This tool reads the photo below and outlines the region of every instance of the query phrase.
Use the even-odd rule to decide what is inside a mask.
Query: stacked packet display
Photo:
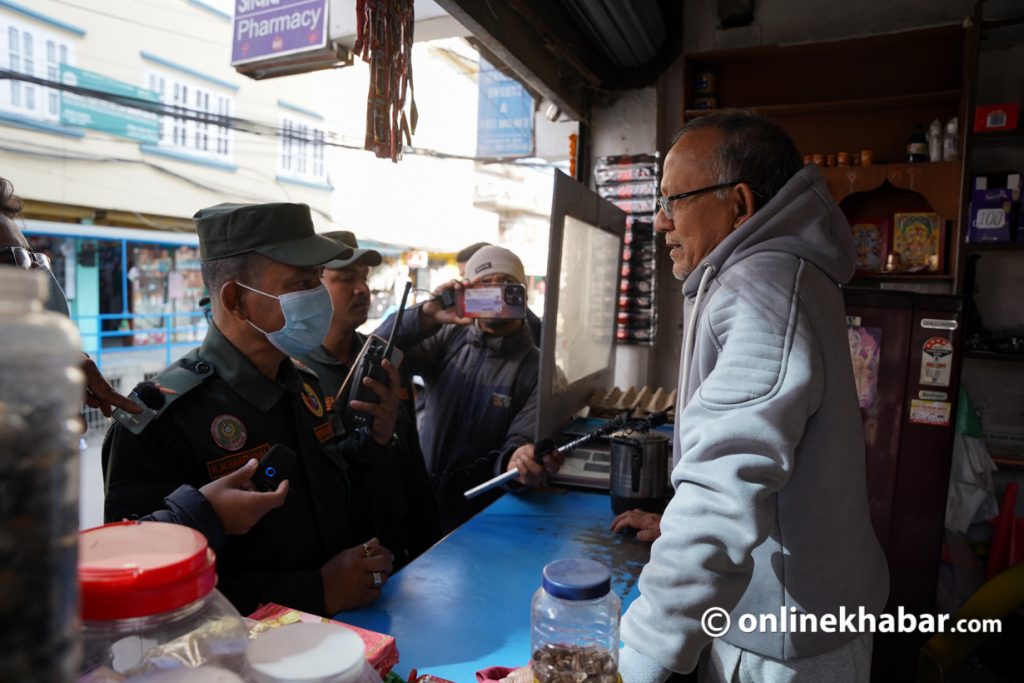
[[[657,322],[655,303],[656,277],[656,246],[653,223],[657,206],[659,154],[655,152],[651,154],[623,155],[598,158],[594,173],[598,193],[627,213],[626,228],[620,284],[617,328],[616,335],[619,344],[653,345],[655,339]]]

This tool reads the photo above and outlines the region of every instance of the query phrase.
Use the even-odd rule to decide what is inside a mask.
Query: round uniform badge
[[[323,416],[324,412],[323,406],[317,394],[308,383],[303,383],[303,392],[301,396],[304,403],[308,410],[318,418]]]
[[[216,444],[225,450],[234,451],[241,449],[245,444],[247,435],[245,426],[236,416],[225,414],[216,417],[211,424],[211,434]]]

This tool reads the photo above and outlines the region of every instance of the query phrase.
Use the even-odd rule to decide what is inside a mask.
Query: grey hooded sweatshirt
[[[730,612],[732,626],[723,638],[737,647],[780,660],[820,655],[855,639],[857,633],[743,633],[738,626],[739,616],[788,613],[840,616],[840,608],[878,614],[888,595],[888,567],[872,528],[867,501],[864,444],[846,332],[843,299],[839,286],[853,276],[855,265],[850,229],[815,166],[809,164],[791,178],[775,197],[721,242],[684,282],[684,319],[691,330],[682,350],[681,374],[685,379],[677,406],[672,481],[675,492],[661,520],[661,534],[639,579],[640,595],[621,620],[623,642],[665,669],[688,673],[711,638],[701,629],[701,616],[713,606]]]

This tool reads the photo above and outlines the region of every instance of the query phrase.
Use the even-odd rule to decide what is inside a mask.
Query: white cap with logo
[[[519,283],[526,284],[525,269],[519,257],[509,250],[499,246],[490,245],[480,249],[471,257],[466,266],[465,276],[472,282],[491,274],[502,274],[512,276]]]

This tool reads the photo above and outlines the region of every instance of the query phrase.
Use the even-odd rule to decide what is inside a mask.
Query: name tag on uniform
[[[314,428],[314,433],[319,443],[324,443],[334,438],[335,434],[334,426],[332,421],[328,421]]]
[[[270,444],[263,444],[250,450],[225,456],[207,463],[208,476],[212,479],[217,479],[233,472],[244,465],[245,463],[254,458],[258,461],[270,450]]]

